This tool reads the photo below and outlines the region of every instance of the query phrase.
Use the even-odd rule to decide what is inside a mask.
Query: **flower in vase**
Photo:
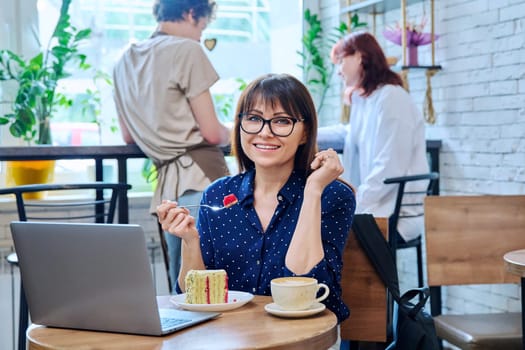
[[[424,16],[419,24],[412,23],[408,23],[406,27],[406,34],[407,46],[419,46],[426,45],[432,42],[432,33],[424,33],[423,30],[427,21]],[[402,45],[402,30],[400,25],[397,22],[395,27],[390,27],[383,31],[383,35],[384,35],[386,39],[398,45]],[[434,34],[434,40],[436,40],[440,37],[436,34]]]

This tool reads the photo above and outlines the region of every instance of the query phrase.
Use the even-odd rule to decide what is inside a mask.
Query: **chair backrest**
[[[503,259],[503,255],[507,252],[525,247],[525,195],[483,195],[479,196],[430,196],[425,199],[425,222],[427,261],[428,283],[431,286],[477,284],[519,283],[519,277],[506,272]]]
[[[118,183],[90,182],[92,183],[64,184],[47,184],[25,185],[0,189],[0,195],[14,194],[16,200],[17,210],[20,221],[66,221],[70,222],[79,221],[86,222],[91,221],[99,223],[113,223],[118,198],[127,195],[127,191],[132,187],[128,184]],[[59,191],[66,193],[79,190],[87,191],[91,190],[90,197],[67,196],[51,198],[43,200],[32,200],[26,198],[28,193]]]
[[[345,340],[379,342],[385,342],[387,339],[387,322],[388,317],[387,294],[387,290],[381,279],[357,240],[354,233],[350,232],[343,255],[342,283],[342,291],[343,301],[347,304],[351,311],[350,317],[341,324],[341,338]],[[388,223],[386,218],[376,218],[377,223],[386,239],[388,228]]]
[[[432,173],[420,174],[385,179],[383,184],[398,184],[396,199],[394,210],[389,219],[389,223],[391,230],[390,235],[397,233],[397,225],[400,218],[423,216],[424,212],[423,205],[423,200],[424,196],[436,194],[434,190],[439,179],[439,174],[436,172],[430,172]],[[402,207],[411,208],[410,212],[415,213],[410,215],[402,215]],[[391,243],[395,244],[396,240],[391,237]],[[419,187],[422,189],[414,189],[414,187]]]

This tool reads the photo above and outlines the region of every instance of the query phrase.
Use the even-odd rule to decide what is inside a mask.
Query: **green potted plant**
[[[37,144],[52,144],[52,137],[50,127],[50,122],[54,109],[60,104],[67,105],[68,101],[56,91],[59,80],[70,76],[66,69],[66,65],[71,62],[75,62],[80,69],[86,69],[90,66],[85,62],[86,56],[78,51],[78,45],[90,36],[92,30],[88,29],[79,30],[70,24],[69,7],[72,0],[62,0],[59,19],[47,46],[32,58],[26,60],[13,52],[8,50],[0,50],[0,80],[15,80],[18,84],[18,88],[11,112],[0,116],[0,125],[9,125],[9,131],[14,137],[21,138],[29,144],[33,142]]]
[[[69,8],[72,0],[62,0],[59,18],[47,46],[32,58],[26,59],[9,50],[0,50],[0,81],[6,81],[11,80],[17,82],[17,90],[10,112],[0,116],[0,125],[9,126],[9,131],[14,137],[22,139],[29,144],[52,145],[52,138],[50,121],[57,106],[61,105],[66,106],[70,105],[70,101],[63,95],[57,92],[58,81],[69,76],[66,66],[70,63],[74,63],[80,69],[87,69],[86,56],[78,51],[78,47],[81,42],[89,37],[91,33],[90,29],[79,30],[70,23]],[[30,183],[39,183],[53,181],[54,161],[37,161],[33,163],[26,161],[15,161],[7,163],[7,185],[18,185]]]

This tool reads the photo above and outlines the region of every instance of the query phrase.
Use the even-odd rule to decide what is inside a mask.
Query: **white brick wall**
[[[441,64],[443,69],[432,78],[432,93],[437,121],[435,125],[427,125],[426,134],[428,139],[441,139],[443,143],[440,168],[442,194],[525,194],[525,0],[444,0],[435,2],[435,28],[440,37],[436,44],[436,64]],[[444,289],[444,304],[449,312],[483,312],[516,311],[521,309],[519,285],[490,286],[450,287]],[[393,25],[400,20],[400,10],[394,10],[376,18],[377,27],[376,36],[389,56],[401,56],[401,48],[385,41],[381,33],[384,25]],[[403,289],[415,285],[415,252],[407,250],[398,256]],[[426,86],[425,72],[413,70],[409,74],[409,86],[414,100],[422,107]],[[338,121],[340,108],[338,97],[340,92],[336,75],[330,101],[331,111],[325,111],[322,117],[334,122]],[[337,18],[333,8],[338,4],[330,0],[320,0],[321,17],[327,27],[345,17]],[[407,13],[409,20],[420,19],[424,6],[429,17],[428,0],[408,6]],[[430,45],[419,48],[419,64],[430,64]],[[372,19],[361,15],[361,19],[371,23]]]

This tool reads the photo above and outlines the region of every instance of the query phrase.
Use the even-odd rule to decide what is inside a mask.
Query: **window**
[[[62,81],[59,88],[74,101],[73,108],[59,112],[53,119],[53,132],[57,144],[89,145],[121,143],[110,84],[105,83],[104,77],[110,76],[115,62],[129,43],[145,39],[155,30],[156,24],[152,14],[152,0],[76,0],[71,3],[70,11],[72,23],[78,28],[91,28],[93,33],[82,49],[94,69],[90,71],[74,72],[71,77]],[[270,72],[287,72],[300,77],[298,65],[300,57],[296,52],[301,47],[302,10],[300,6],[301,1],[254,0],[216,0],[218,6],[215,19],[203,34],[203,39],[214,38],[218,41],[214,50],[205,50],[221,78],[211,89],[218,116],[225,123],[232,122],[236,101],[240,93],[239,86],[262,74]],[[38,0],[37,6],[39,21],[40,42],[46,44],[57,20],[61,0]],[[96,104],[85,105],[86,97],[96,96]],[[141,164],[129,167],[130,172],[135,168],[140,174]],[[93,79],[95,68],[103,78]],[[89,91],[86,96],[86,87]]]
[[[280,2],[269,0],[218,0],[216,17],[203,34],[203,39],[212,38],[217,39],[217,46],[211,51],[207,51],[212,62],[221,77],[220,81],[212,87],[217,114],[223,123],[233,121],[232,115],[241,85],[261,74],[271,72],[287,72],[300,74],[297,67],[299,57],[295,52],[300,46],[302,16],[299,2]],[[91,64],[99,70],[107,74],[111,73],[114,63],[129,43],[148,38],[155,29],[156,22],[152,14],[152,0],[77,0],[71,3],[71,19],[78,28],[90,27],[93,32],[88,44],[84,49]],[[111,93],[111,86],[103,85],[101,79],[96,84],[89,79],[90,72],[80,72],[64,82],[65,91],[74,91],[76,100],[82,100],[82,88],[89,86],[91,90],[100,93],[100,112],[102,128],[101,143],[114,143],[114,135],[108,134],[108,126],[114,128],[117,123]],[[41,33],[49,36],[54,21],[50,21],[49,11],[57,13],[59,0],[39,0],[39,17],[47,19],[41,21]],[[82,113],[68,113],[68,115],[85,115],[74,122],[89,122],[93,120],[93,110],[90,114],[80,108]],[[277,8],[271,11],[270,3],[275,3]],[[291,33],[290,28],[295,28],[295,34]],[[297,43],[296,49],[289,42]],[[294,34],[296,38],[290,38]]]

